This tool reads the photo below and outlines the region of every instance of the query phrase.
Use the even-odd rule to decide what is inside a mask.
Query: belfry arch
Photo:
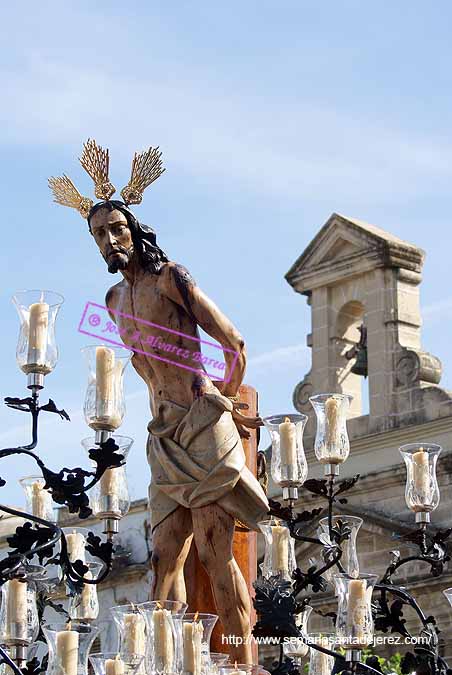
[[[374,433],[413,423],[414,416],[419,421],[452,414],[451,395],[438,386],[441,376],[441,363],[436,357],[422,350],[419,287],[425,252],[417,247],[366,223],[334,213],[285,276],[294,291],[307,296],[311,311],[311,331],[307,337],[307,344],[312,350],[312,368],[294,390],[294,405],[301,412],[312,414],[308,396],[323,392],[349,393],[354,397],[350,417],[360,418],[359,426],[362,433]],[[359,355],[366,359],[369,393],[369,414],[363,416],[362,379],[352,371],[357,360],[345,356],[360,341],[360,325],[366,330],[365,354]]]

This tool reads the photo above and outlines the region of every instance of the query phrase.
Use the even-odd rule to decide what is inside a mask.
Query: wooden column
[[[193,543],[185,567],[185,575],[187,582],[187,601],[189,605],[189,611],[195,611],[211,613],[217,613],[212,593],[209,577],[200,562]],[[252,584],[257,575],[257,534],[253,532],[242,532],[236,529],[234,537],[234,556],[241,570],[245,580],[251,597],[255,596]],[[247,465],[256,476],[257,450],[257,431],[249,430],[251,435],[250,439],[242,439]],[[242,413],[248,416],[255,416],[257,412],[257,391],[249,385],[241,385],[239,390],[240,402],[248,404],[249,408]],[[211,651],[228,653],[228,646],[221,643],[221,636],[225,632],[222,624],[218,621],[213,634],[211,644]],[[253,662],[257,664],[257,645],[253,644]],[[254,608],[252,608],[250,622],[252,627],[256,620]]]

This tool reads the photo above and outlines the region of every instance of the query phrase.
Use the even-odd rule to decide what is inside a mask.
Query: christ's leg
[[[244,579],[236,561],[233,556],[232,547],[234,531],[234,519],[216,504],[200,508],[192,509],[193,531],[198,555],[210,578],[216,606],[226,634],[236,636],[244,639],[244,644],[229,646],[232,660],[241,663],[252,663],[252,651],[249,642],[251,629],[250,624],[250,615],[251,611],[249,593]]]
[[[188,554],[193,536],[191,511],[180,506],[159,524],[154,531],[152,537],[153,546],[152,557],[152,566],[154,574],[151,592],[151,599],[158,600],[173,600],[186,601],[186,592],[184,578],[184,564]]]

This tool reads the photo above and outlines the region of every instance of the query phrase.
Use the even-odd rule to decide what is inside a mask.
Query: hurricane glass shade
[[[322,542],[328,546],[335,543],[335,531],[347,532],[347,538],[340,544],[342,551],[340,562],[346,573],[352,577],[357,577],[359,574],[359,562],[357,553],[356,542],[358,532],[363,523],[362,519],[356,516],[340,515],[332,517],[333,532],[330,533],[328,516],[319,521],[318,534]]]
[[[42,628],[49,650],[49,658],[47,675],[61,675],[62,671],[66,675],[88,675],[88,656],[93,643],[99,632],[98,627],[81,621],[73,621],[69,623],[54,623],[44,624]]]
[[[11,297],[19,316],[20,326],[16,352],[16,358],[19,368],[28,375],[32,373],[46,375],[53,371],[58,361],[58,350],[55,337],[55,325],[57,314],[64,300],[61,295],[52,291],[42,290],[26,290],[17,292]]]
[[[362,650],[373,642],[374,626],[371,608],[372,593],[377,580],[377,575],[367,574],[361,574],[357,577],[351,577],[346,574],[335,574],[334,578],[338,600],[338,610],[336,624],[336,635],[342,647],[347,650]]]
[[[276,518],[272,517],[270,519],[257,523],[264,536],[265,549],[264,552],[264,560],[261,568],[264,578],[278,577],[282,582],[291,580],[293,571],[296,569],[296,563],[294,545],[294,539],[290,536],[290,531],[286,523]]]
[[[272,445],[271,474],[275,483],[283,487],[300,487],[306,479],[308,472],[308,467],[303,445],[303,433],[308,417],[302,414],[282,414],[264,418],[263,422],[269,433]]]
[[[106,470],[100,479],[89,492],[90,506],[95,516],[99,518],[113,518],[120,519],[128,513],[130,506],[130,501],[125,462],[122,466],[111,468]],[[118,454],[123,455],[125,461],[133,444],[133,439],[129,437],[114,434],[109,438],[113,439],[118,447]],[[95,436],[85,438],[80,442],[88,455],[91,449],[95,449],[99,447],[95,440]],[[94,467],[97,465],[93,462]]]
[[[181,636],[178,629],[177,621],[182,619],[188,607],[186,603],[175,601],[148,601],[137,606],[146,623],[146,634],[147,638],[145,662],[147,671],[151,672],[168,674],[178,670],[182,661],[181,647],[182,648]]]
[[[317,419],[317,426],[314,447],[316,457],[321,464],[333,465],[345,462],[349,455],[350,447],[346,423],[351,401],[353,397],[346,394],[332,394],[322,394],[314,396],[309,399],[314,409]]]
[[[113,432],[121,426],[125,413],[125,405],[123,385],[123,374],[132,354],[130,349],[99,344],[85,347],[81,351],[85,358],[88,368],[88,382],[84,405],[84,412],[85,420],[89,427],[96,431],[104,431]]]
[[[415,443],[405,445],[400,447],[400,452],[405,462],[407,473],[405,496],[407,505],[409,509],[416,513],[423,512],[431,512],[436,509],[440,501],[440,493],[436,475],[436,468],[438,457],[442,449],[439,445],[428,443]]]

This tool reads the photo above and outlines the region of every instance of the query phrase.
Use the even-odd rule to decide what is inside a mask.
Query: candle
[[[119,476],[120,468],[115,468],[107,469],[102,476],[100,482],[100,494],[102,502],[102,510],[106,512],[112,513],[120,512],[119,501],[119,486],[120,488]]]
[[[93,620],[97,618],[99,612],[99,608],[97,594],[97,589],[95,585],[85,583],[80,597],[80,604],[79,615],[82,620]],[[93,574],[89,571],[84,575],[86,579],[93,579]]]
[[[69,622],[67,630],[58,632],[56,638],[56,654],[59,665],[64,675],[77,675],[78,667],[78,658],[79,636],[78,631],[71,631],[71,625]]]
[[[101,418],[112,416],[114,412],[115,396],[115,351],[104,346],[100,346],[96,348],[96,415]]]
[[[417,492],[420,500],[424,503],[428,503],[430,500],[430,484],[429,461],[429,457],[428,452],[425,452],[422,447],[418,452],[413,453],[412,459],[413,461],[413,478],[415,491]]]
[[[291,471],[294,475],[294,479],[297,477],[298,471],[296,435],[296,425],[290,421],[290,420],[287,416],[282,424],[279,425],[280,441],[280,449],[281,465],[284,466],[290,467]]]
[[[228,671],[228,675],[247,675],[246,671],[242,670],[239,670],[237,667],[237,662],[235,662],[234,666],[234,670],[230,671]]]
[[[32,514],[37,517],[44,519],[52,513],[52,496],[46,489],[45,491],[41,482],[37,481],[31,485],[31,498]]]
[[[135,613],[128,613],[124,615],[124,639],[125,651],[129,654],[135,654],[141,656],[145,656],[146,646],[145,621],[141,614]]]
[[[8,632],[12,638],[25,640],[27,637],[28,626],[27,621],[27,583],[17,579],[13,579],[7,582],[8,593],[7,594],[7,603],[6,612],[7,616]]]
[[[119,654],[113,659],[109,659],[105,660],[105,675],[125,675],[125,664],[123,660],[122,661]]]
[[[284,572],[288,573],[289,569],[289,540],[290,534],[288,528],[284,526],[276,525],[271,527],[272,537],[272,570],[275,572]]]
[[[196,622],[191,622],[185,621],[183,624],[183,668],[185,672],[193,673],[195,675],[200,675],[202,659],[201,658],[201,648],[203,633],[203,626],[202,621]]]
[[[330,675],[334,665],[334,661],[332,657],[315,649],[311,649],[311,654],[309,670],[309,675]],[[319,642],[320,646],[330,649],[328,638],[321,636]]]
[[[47,343],[48,325],[49,305],[44,302],[40,302],[29,305],[29,334],[27,364],[29,366],[45,366]]]
[[[355,579],[350,581],[349,586],[349,590],[347,610],[347,625],[353,639],[353,645],[364,646],[368,645],[368,632],[366,628],[368,612],[367,580]]]
[[[340,420],[340,402],[332,396],[326,400],[325,405],[326,427],[326,437],[325,441],[327,456],[320,463],[326,463],[335,464],[343,462],[343,458],[340,453],[340,428],[339,424]]]
[[[66,538],[67,548],[69,559],[71,563],[75,562],[76,560],[80,560],[84,563],[86,562],[86,558],[85,547],[86,542],[82,533],[78,533],[74,530],[72,533],[66,534]]]
[[[161,671],[170,672],[173,670],[174,650],[174,643],[172,627],[172,619],[171,612],[165,609],[155,609],[152,616],[154,639],[154,645],[156,670]]]

